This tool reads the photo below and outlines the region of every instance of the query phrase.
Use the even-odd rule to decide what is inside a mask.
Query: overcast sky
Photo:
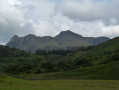
[[[46,36],[46,35],[50,36],[54,36],[61,32],[61,31],[70,30],[84,36],[94,37],[105,36],[113,38],[114,37],[119,36],[119,10],[118,12],[119,6],[119,0],[0,0],[0,44],[5,44],[13,35],[24,36],[28,34],[34,34],[38,36]]]

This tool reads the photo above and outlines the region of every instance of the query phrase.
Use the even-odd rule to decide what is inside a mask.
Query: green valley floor
[[[119,90],[119,80],[68,80],[70,79],[62,80],[31,80],[33,81],[18,79],[10,77],[2,76],[0,78],[0,90]]]

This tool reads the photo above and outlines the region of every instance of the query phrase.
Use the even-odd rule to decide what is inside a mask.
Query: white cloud
[[[18,0],[8,0],[10,6],[11,5],[22,5],[22,3]]]
[[[119,36],[119,25],[114,25],[116,26],[109,26],[107,27],[103,26],[102,28],[104,37],[105,36],[107,36],[112,38],[116,36]]]
[[[119,13],[117,10],[119,7],[119,1],[117,0],[0,0],[0,43],[5,43],[15,34],[22,36],[26,35],[27,34],[34,34],[38,36],[44,36],[48,35],[54,36],[60,32],[69,29],[84,36],[94,36],[92,37],[105,36],[111,37],[119,36]]]

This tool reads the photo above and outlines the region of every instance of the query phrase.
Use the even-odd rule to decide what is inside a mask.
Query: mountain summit
[[[13,48],[22,49],[22,50],[34,52],[37,50],[53,50],[64,49],[68,49],[74,47],[87,46],[96,45],[106,41],[110,39],[106,37],[100,37],[96,38],[90,37],[84,37],[69,30],[65,31],[63,31],[58,35],[54,36],[56,37],[46,36],[42,37],[38,37],[34,35],[30,34],[24,37],[19,37],[16,35],[14,35],[11,39],[11,40],[5,45],[10,47]]]
[[[77,36],[82,36],[80,35],[75,33],[69,30],[65,31],[59,32],[61,33],[57,36],[64,36],[71,35],[74,36],[72,35]]]

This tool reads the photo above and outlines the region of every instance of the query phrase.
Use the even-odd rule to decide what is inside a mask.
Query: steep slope
[[[10,40],[11,41],[7,43],[7,46],[12,47],[13,49],[13,47],[18,49],[22,49],[22,50],[34,52],[39,49],[49,50],[53,48],[56,49],[60,49],[61,47],[52,37],[48,36],[42,37],[38,37],[34,35],[28,34],[30,35],[28,35],[24,37],[19,37],[15,35],[16,36],[12,36],[14,37]]]
[[[5,45],[13,48],[21,49],[27,51],[35,52],[37,50],[51,50],[66,49],[74,47],[87,46],[96,45],[106,41],[110,39],[106,37],[93,38],[92,36],[92,38],[88,37],[84,37],[75,33],[74,33],[69,30],[67,31],[63,31],[58,35],[54,37],[48,36],[40,37],[34,36],[36,35],[31,35],[31,34],[24,37],[20,37],[16,36],[16,35],[11,38],[11,40]]]
[[[1,57],[0,60],[0,69],[6,72],[14,74],[27,74],[42,74],[38,76],[40,77],[44,77],[67,78],[65,77],[71,78],[90,79],[119,79],[119,71],[118,73],[119,65],[119,37],[118,37],[103,43],[88,51],[78,51],[68,54],[65,56],[53,54],[45,55],[33,55],[35,54],[24,56],[24,54],[19,57],[15,55],[16,56],[11,56]],[[9,65],[8,67],[4,67],[7,65]],[[53,72],[59,72],[57,73],[51,73]],[[46,74],[47,73],[49,74]]]
[[[85,51],[85,56],[79,57],[85,59],[85,61],[91,61],[92,66],[93,65],[97,65],[109,63],[114,62],[119,60],[119,37],[117,37],[101,44],[96,46],[96,47],[86,52]]]
[[[75,52],[71,57],[70,55],[68,59],[70,59],[74,57],[77,57],[74,63],[75,63],[74,66],[75,66],[74,70],[72,70],[61,72],[51,73],[38,75],[39,78],[55,78],[53,77],[58,78],[72,78],[89,79],[108,79],[119,80],[119,50],[119,37],[117,37],[113,39],[101,44],[90,50],[81,55],[80,53],[82,52]],[[71,65],[74,65],[70,63],[68,64],[70,65],[65,68],[70,68]],[[30,75],[29,77],[34,77],[34,75]]]
[[[82,36],[72,32],[68,30],[69,31],[63,31],[58,35],[53,38],[63,47],[66,48],[68,48],[80,46],[88,46],[93,44],[91,43],[89,43],[83,39],[85,38],[83,37]]]
[[[99,45],[94,49],[92,51],[98,52],[103,51],[107,50],[105,51],[112,50],[119,49],[119,37],[115,37],[117,38],[114,38],[110,40]]]

